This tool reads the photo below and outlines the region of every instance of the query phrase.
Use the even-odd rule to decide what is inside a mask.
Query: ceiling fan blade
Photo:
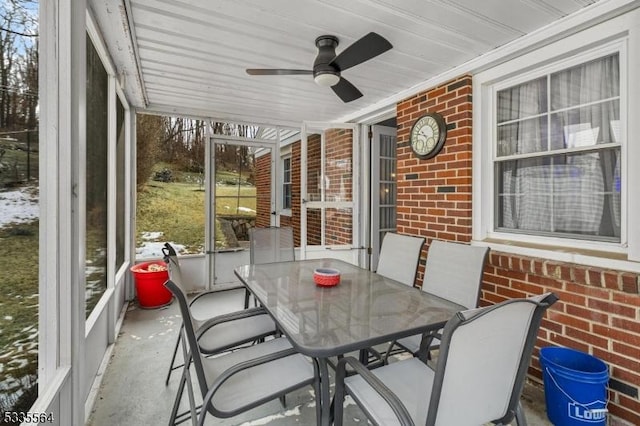
[[[336,85],[330,87],[338,97],[340,97],[343,102],[347,103],[357,99],[364,95],[352,84],[346,79],[341,77],[339,81]]]
[[[343,51],[331,63],[341,71],[347,69],[371,59],[389,50],[393,47],[389,41],[375,32],[370,32],[352,44]]]
[[[312,75],[314,71],[310,70],[290,69],[246,69],[247,74],[252,75]]]

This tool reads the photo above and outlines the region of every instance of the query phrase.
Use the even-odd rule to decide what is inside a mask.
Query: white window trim
[[[277,204],[279,208],[280,215],[292,217],[292,208],[284,208],[283,200],[282,198],[284,194],[284,161],[287,159],[291,160],[290,167],[290,185],[294,184],[293,183],[292,164],[291,144],[281,150],[280,155],[279,169],[280,169],[278,185],[281,189]],[[293,195],[292,200],[293,202]]]
[[[639,138],[640,126],[637,120],[628,120],[640,113],[639,89],[640,83],[628,72],[639,64],[640,33],[637,28],[640,20],[640,12],[636,10],[571,35],[475,75],[473,83],[473,163],[473,240],[480,244],[486,244],[502,251],[594,265],[612,267],[611,261],[617,262],[619,269],[632,270],[640,269],[640,265],[629,264],[627,260],[640,261],[640,226],[632,220],[639,213],[640,199],[630,183],[640,181],[640,169],[628,166],[640,160],[640,146],[626,142]],[[493,143],[495,90],[525,81],[554,69],[564,68],[616,51],[620,51],[621,97],[621,120],[628,125],[622,129],[622,142],[621,153],[623,160],[621,173],[623,184],[621,203],[621,243],[612,243],[563,238],[545,237],[494,231],[494,149]]]
[[[85,330],[85,338],[93,332],[94,327],[106,310],[114,297],[115,279],[116,272],[114,267],[115,253],[115,205],[116,191],[115,187],[116,177],[116,144],[115,140],[116,114],[116,103],[117,91],[119,84],[115,77],[115,67],[110,57],[106,46],[91,11],[87,9],[86,14],[87,40],[90,40],[99,57],[108,77],[108,99],[107,110],[108,129],[107,138],[108,142],[107,165],[107,198],[108,202],[107,217],[107,267],[105,272],[107,287],[86,319]],[[109,326],[115,324],[116,319],[113,315],[108,318]],[[86,186],[86,176],[83,171],[83,179]],[[86,167],[86,160],[83,159],[82,167]]]

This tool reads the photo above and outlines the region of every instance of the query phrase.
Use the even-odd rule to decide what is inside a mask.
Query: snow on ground
[[[37,377],[21,372],[37,356],[38,326],[37,322],[9,337],[10,343],[0,353],[0,372],[3,376],[0,380],[0,407],[6,407],[5,401],[13,401],[20,397],[24,389],[30,388],[35,382]],[[13,224],[28,222],[39,219],[38,187],[31,186],[11,191],[0,191],[0,228]],[[15,321],[12,316],[6,315],[2,318],[6,321]],[[22,297],[37,297],[37,294],[28,296],[22,294]],[[30,353],[31,357],[27,357]]]
[[[38,187],[24,187],[19,190],[0,192],[0,228],[6,225],[31,221],[39,218],[38,191]],[[142,237],[144,241],[141,246],[136,249],[136,258],[161,258],[163,255],[161,250],[164,245],[165,241],[162,240],[163,232],[146,232]],[[185,246],[174,242],[170,242],[178,253],[184,251]]]
[[[154,240],[159,240],[163,237],[163,232],[146,232],[142,234],[142,239],[145,240],[142,245],[136,248],[136,258],[139,259],[162,258],[163,256],[162,249],[166,241],[151,241]],[[185,248],[185,246],[174,242],[169,242],[174,248],[179,255]]]
[[[39,218],[38,192],[36,187],[25,187],[20,190],[3,192],[0,192],[0,228],[11,223],[21,223],[33,220]]]

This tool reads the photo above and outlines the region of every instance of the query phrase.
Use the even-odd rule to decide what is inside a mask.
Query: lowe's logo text
[[[599,422],[606,418],[607,408],[597,409],[589,409],[582,405],[578,405],[574,403],[569,403],[568,405],[569,417],[575,419],[580,420],[584,422]]]

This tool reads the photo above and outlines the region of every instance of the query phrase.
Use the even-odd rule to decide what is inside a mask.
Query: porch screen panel
[[[3,106],[0,126],[0,264],[0,424],[17,424],[26,414],[38,396],[38,364],[39,325],[39,256],[47,253],[39,249],[39,218],[51,213],[39,207],[39,157],[44,144],[53,143],[45,136],[39,139],[38,90],[38,38],[30,35],[38,33],[38,1],[32,2],[26,8],[22,2],[3,1],[2,48],[0,54],[3,60],[2,75]],[[43,308],[42,315],[47,313]]]
[[[322,208],[307,208],[307,239],[306,244],[309,246],[318,246],[323,244],[322,239]]]
[[[324,180],[322,174],[322,154],[321,135],[316,133],[314,134],[309,134],[307,138],[307,192],[306,197],[302,196],[305,202],[318,202],[322,201],[322,185]],[[306,246],[316,246],[322,244],[322,217],[323,209],[320,207],[307,207],[306,220],[307,229]]]
[[[324,245],[352,245],[353,226],[352,213],[352,208],[327,208],[325,211],[324,225],[325,233]]]
[[[305,199],[308,203],[306,219],[307,223],[307,246],[330,245],[352,245],[353,221],[352,217],[353,191],[353,132],[349,129],[325,129],[322,134],[310,134],[307,138],[307,193]]]
[[[86,132],[86,261],[85,268],[86,290],[86,316],[88,317],[107,287],[107,249],[108,175],[108,127],[109,123],[108,104],[108,75],[89,36],[87,36],[87,76],[86,97],[87,101]]]
[[[321,175],[322,174],[321,159],[321,138],[319,134],[308,134],[307,151],[307,194],[306,201],[322,201],[322,183],[323,179]]]
[[[256,148],[240,145],[223,144],[217,143],[215,147],[215,205],[213,210],[216,216],[215,227],[216,250],[222,250],[248,248],[248,229],[256,225],[258,209],[262,212],[260,219],[260,226],[269,226],[270,204],[270,184],[271,180],[270,167],[262,168],[256,168],[256,162],[270,164],[271,155],[270,150],[263,150],[256,159]],[[258,191],[258,186],[264,190]]]
[[[621,134],[619,58],[617,53],[565,69],[497,92],[496,203],[496,222],[498,230],[564,237],[620,241],[621,163]]]
[[[351,202],[353,198],[352,190],[353,180],[352,155],[352,131],[349,129],[331,129],[326,131],[325,136],[325,155],[324,178],[325,201],[330,202]]]
[[[136,222],[136,259],[156,259],[162,257],[161,247],[168,241],[176,250],[179,255],[204,253],[205,240],[205,121],[178,117],[138,114],[136,118],[137,181]]]
[[[125,110],[123,105],[119,98],[116,98],[116,231],[116,253],[115,260],[116,272],[124,262],[126,237],[125,234],[125,208],[126,190],[125,181],[126,177],[125,166],[126,151],[125,142]]]

